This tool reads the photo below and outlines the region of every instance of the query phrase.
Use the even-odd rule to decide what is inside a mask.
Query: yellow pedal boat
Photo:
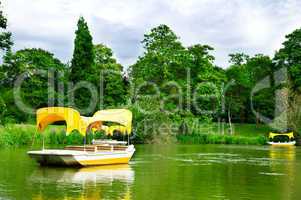
[[[129,138],[127,142],[112,140],[94,140],[92,145],[74,146],[67,146],[63,149],[44,149],[40,150],[28,151],[28,155],[42,165],[85,166],[105,165],[116,164],[125,164],[129,162],[135,151],[134,145],[129,145]],[[52,107],[48,108],[42,108],[37,111],[37,128],[41,133],[48,125],[58,121],[65,121],[67,127],[66,134],[68,134],[74,130],[78,130],[84,137],[88,131],[94,130],[104,130],[106,134],[111,135],[116,131],[120,133],[125,134],[129,137],[131,132],[132,114],[129,110],[123,109],[118,109],[102,110],[97,112],[91,117],[83,117],[75,110],[70,108],[56,107]],[[103,122],[117,123],[119,125],[107,126],[103,125]]]
[[[295,138],[293,132],[282,133],[278,133],[270,132],[269,135],[269,139],[268,144],[272,145],[283,146],[291,146],[296,144]]]

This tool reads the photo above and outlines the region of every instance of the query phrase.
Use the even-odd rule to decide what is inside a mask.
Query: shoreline
[[[44,136],[44,141],[46,145],[72,145],[76,144],[78,145],[83,144],[83,137],[77,133],[73,133],[67,136],[65,135],[64,130],[65,130],[64,126],[52,125],[48,127],[42,135],[36,131],[36,126],[32,124],[8,124],[0,127],[0,147],[10,147],[33,146],[42,145]],[[175,134],[171,140],[167,138],[171,136],[160,136],[161,140],[146,140],[141,143],[144,144],[168,143],[181,144],[210,144],[253,145],[263,145],[267,144],[267,138],[264,133],[262,134],[258,133],[250,134],[245,132],[249,131],[243,131],[246,133],[237,134],[233,135],[216,133],[213,132],[209,133],[204,133],[200,134],[196,133],[190,134]],[[252,126],[249,124],[238,124],[237,129],[243,130],[242,126]],[[134,144],[140,144],[135,139],[133,141]]]

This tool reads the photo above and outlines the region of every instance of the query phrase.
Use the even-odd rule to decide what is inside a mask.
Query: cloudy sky
[[[212,45],[215,49],[214,54],[216,58],[215,64],[226,68],[228,64],[228,54],[235,52],[244,52],[251,55],[258,53],[271,55],[280,48],[286,34],[301,26],[301,2],[297,0],[109,0],[2,0],[2,6],[9,23],[9,29],[13,34],[15,46],[15,50],[27,47],[38,47],[46,49],[52,52],[64,62],[70,61],[72,56],[74,35],[77,21],[80,15],[84,16],[88,23],[93,36],[94,43],[104,43],[113,49],[115,56],[119,62],[126,66],[132,64],[143,51],[140,42],[143,38],[143,34],[149,31],[152,27],[162,24],[168,24],[176,33],[182,42],[186,46],[198,43]]]

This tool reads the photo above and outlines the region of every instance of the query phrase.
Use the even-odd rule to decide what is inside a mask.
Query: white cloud
[[[250,54],[261,53],[273,55],[274,51],[280,48],[286,34],[301,26],[301,3],[296,0],[284,0],[280,1],[268,0],[230,0],[167,0],[163,1],[157,0],[142,1],[138,0],[117,0],[113,1],[97,0],[4,0],[2,6],[9,20],[9,28],[13,33],[16,50],[27,47],[41,47],[51,51],[58,57],[64,61],[70,60],[72,55],[74,34],[78,17],[82,15],[86,18],[94,38],[94,43],[101,42],[110,46],[121,63],[127,66],[133,63],[142,52],[142,48],[140,42],[143,38],[143,34],[156,25],[164,23],[170,26],[180,37],[185,46],[197,43],[208,44],[215,47],[216,64],[223,67],[227,67],[228,54],[239,51]]]

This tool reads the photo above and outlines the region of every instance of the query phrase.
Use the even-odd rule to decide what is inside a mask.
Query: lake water
[[[26,155],[27,149],[8,149],[0,150],[0,199],[73,199],[135,199],[139,200],[150,199],[162,200],[169,199],[260,199],[266,200],[271,199],[275,200],[280,199],[301,199],[301,148],[295,147],[247,146],[201,145],[141,145],[136,147],[136,153],[129,165],[123,165],[74,169],[70,168],[57,168],[41,167]]]

